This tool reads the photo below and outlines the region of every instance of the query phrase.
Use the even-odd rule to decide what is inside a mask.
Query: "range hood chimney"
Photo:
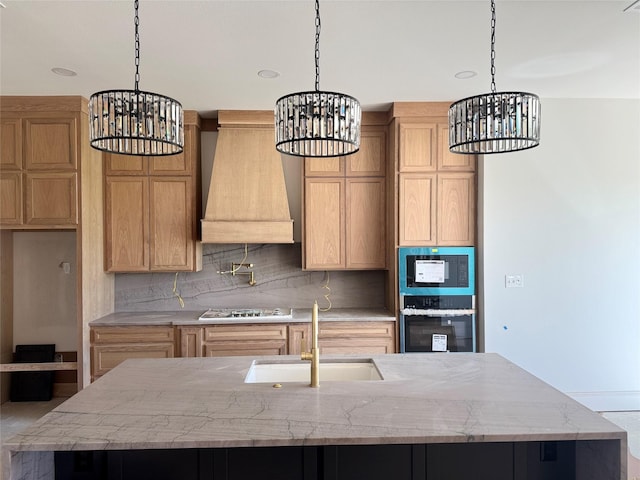
[[[274,116],[273,111],[218,111],[219,130],[213,164],[212,174],[202,227],[202,243],[293,243],[293,227],[286,190],[281,154],[275,149]]]

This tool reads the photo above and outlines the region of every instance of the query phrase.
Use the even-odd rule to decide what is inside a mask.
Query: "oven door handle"
[[[475,314],[475,309],[423,309],[405,308],[400,311],[401,315],[410,316],[428,316],[437,317],[454,316],[471,315]]]

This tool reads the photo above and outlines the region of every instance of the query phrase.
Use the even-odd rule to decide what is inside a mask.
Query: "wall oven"
[[[475,279],[475,252],[473,247],[401,247],[399,253],[400,326],[400,353],[419,352],[476,352]]]

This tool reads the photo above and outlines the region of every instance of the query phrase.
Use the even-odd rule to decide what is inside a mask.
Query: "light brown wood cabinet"
[[[105,270],[111,272],[176,271],[197,271],[202,268],[201,245],[198,239],[200,212],[200,120],[195,112],[185,112],[185,148],[182,154],[163,157],[148,157],[106,154],[104,160],[105,182]]]
[[[174,342],[174,327],[170,326],[98,326],[92,328],[90,337],[91,345],[91,377],[94,381],[125,360],[133,358],[174,358],[175,347]]]
[[[429,174],[416,174],[412,173],[399,175],[399,244],[405,246],[436,245],[442,246],[447,245],[475,245],[475,174],[471,172],[440,172]]]
[[[321,354],[383,354],[395,352],[395,321],[384,322],[380,321],[372,322],[352,322],[332,321],[330,322],[319,322],[318,342]]]
[[[322,158],[305,158],[303,234],[303,268],[309,270],[384,269],[386,265],[385,249],[386,239],[385,195],[386,133],[382,127],[363,127],[360,152],[344,157]]]
[[[192,326],[178,326],[180,341],[180,357],[244,356],[279,355],[287,354],[287,324],[241,324],[239,325],[212,325],[204,327]]]
[[[196,326],[177,326],[177,334],[180,347],[177,355],[184,357],[227,356],[245,355],[249,356],[272,355],[299,355],[303,348],[308,351],[311,347],[311,323],[251,324]],[[364,322],[320,321],[318,335],[321,354],[366,353],[395,353],[395,322],[391,321]]]
[[[476,189],[475,156],[451,154],[448,148],[448,125],[437,119],[430,121],[422,121],[418,119],[400,119],[397,123],[398,153],[398,246],[471,246],[475,244],[476,208]]]
[[[46,111],[46,104],[42,104],[43,111],[39,111],[37,106],[31,110],[22,112],[15,111],[14,101],[19,102],[19,98],[13,101],[9,99],[3,100],[3,104],[10,102],[14,111],[1,113],[0,128],[2,136],[2,145],[0,151],[0,186],[2,190],[2,206],[0,212],[0,225],[9,228],[76,228],[78,222],[77,199],[77,172],[79,153],[79,130],[80,112],[68,111]]]

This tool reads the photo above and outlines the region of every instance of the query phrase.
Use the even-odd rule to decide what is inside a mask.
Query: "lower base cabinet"
[[[93,382],[125,360],[135,358],[173,358],[175,349],[174,334],[173,326],[114,326],[112,327],[92,327],[91,332],[91,376]]]
[[[482,480],[583,480],[576,473],[576,441],[555,441],[549,442],[486,443],[395,445],[367,445],[260,447],[210,449],[55,452],[56,478],[92,480],[96,479],[119,480],[253,480],[257,478],[268,480],[453,480],[469,479]],[[599,480],[619,480],[619,473]]]
[[[91,328],[91,361],[92,381],[96,380],[123,361],[129,358],[213,357],[228,356],[299,355],[303,348],[308,351],[311,347],[311,323],[270,323],[266,324],[249,324],[196,326],[192,325],[175,326],[96,326]],[[376,354],[395,353],[395,321],[328,321],[319,323],[319,346],[321,355],[344,354]]]

